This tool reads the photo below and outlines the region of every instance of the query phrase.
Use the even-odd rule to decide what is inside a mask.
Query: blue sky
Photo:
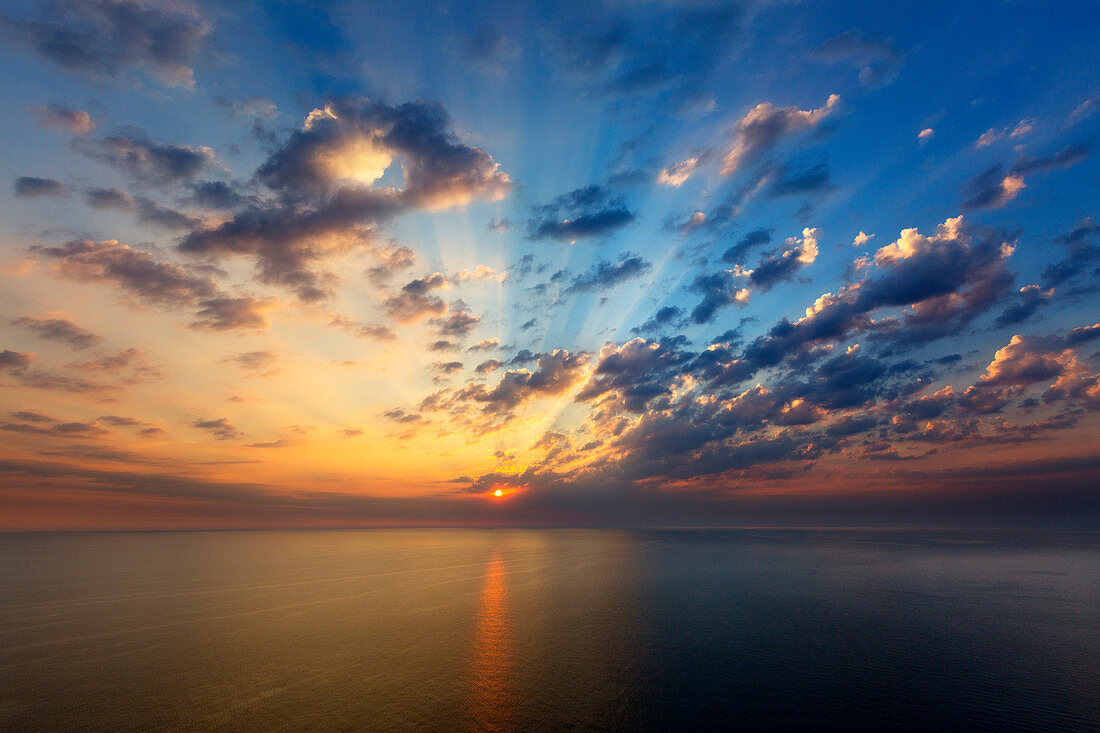
[[[923,521],[945,492],[977,497],[943,509],[947,521],[1062,521],[1062,514],[1096,517],[1097,433],[1097,158],[1100,100],[1093,3],[619,2],[585,3],[212,3],[73,0],[53,3],[4,3],[1,16],[0,170],[6,216],[0,226],[4,427],[12,437],[4,470],[65,497],[60,514],[15,492],[19,526],[317,523],[661,523],[843,520],[861,500],[878,521]],[[135,500],[129,482],[155,473],[175,487]],[[1024,478],[995,490],[983,478],[1001,471]],[[1039,484],[1063,491],[1046,506],[1031,494]],[[302,506],[280,510],[289,491]]]

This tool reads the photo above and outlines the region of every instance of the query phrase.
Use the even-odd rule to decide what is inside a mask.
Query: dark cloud
[[[1006,172],[1000,164],[993,165],[968,181],[963,188],[964,199],[962,205],[966,209],[998,208],[1013,200],[1025,186],[1024,175],[1069,167],[1084,159],[1090,152],[1088,145],[1074,145],[1066,148],[1051,156],[1036,158],[1025,156],[1021,158]]]
[[[141,134],[136,133],[129,135],[119,135],[98,139],[80,138],[73,143],[77,151],[122,171],[137,181],[157,185],[167,185],[189,180],[199,174],[213,159],[213,151],[206,147],[199,148],[152,142]]]
[[[1014,302],[1010,304],[997,318],[994,325],[999,328],[1018,324],[1032,317],[1040,307],[1051,300],[1054,294],[1053,289],[1043,290],[1039,285],[1029,285],[1020,289]]]
[[[793,171],[786,167],[782,167],[778,170],[778,174],[771,184],[768,190],[768,196],[773,199],[787,196],[820,193],[831,191],[833,187],[828,166],[823,163],[803,171]]]
[[[903,230],[900,240],[881,249],[874,255],[875,275],[821,296],[796,323],[785,319],[747,345],[742,355],[726,364],[718,380],[736,382],[746,379],[759,369],[777,364],[823,342],[842,340],[860,332],[871,331],[878,338],[898,344],[920,343],[958,332],[959,327],[988,310],[999,301],[1013,280],[1004,265],[1012,251],[995,232],[967,228],[960,218],[947,220],[930,238],[920,235],[916,229]],[[904,315],[871,321],[870,314],[877,309],[909,305]],[[717,289],[719,295],[730,290]]]
[[[225,417],[217,419],[197,420],[192,423],[192,427],[210,432],[217,440],[234,440],[242,437],[242,433]]]
[[[576,397],[578,401],[588,401],[614,396],[624,409],[634,412],[642,412],[650,401],[658,397],[670,395],[672,378],[680,371],[680,366],[688,360],[688,355],[654,341],[637,338],[621,346],[609,345],[604,347],[589,380]]]
[[[86,240],[73,240],[59,247],[32,247],[32,251],[57,260],[60,273],[67,278],[84,281],[109,281],[146,303],[170,307],[191,304],[200,299],[215,296],[218,288],[211,279],[197,275],[180,266],[157,261],[149,252],[136,250],[112,240],[97,242]]]
[[[480,149],[459,143],[451,128],[451,120],[439,103],[423,101],[394,106],[367,100],[339,99],[311,113],[303,130],[298,130],[257,170],[257,178],[278,196],[273,202],[248,207],[220,226],[191,232],[179,245],[183,252],[220,256],[249,255],[256,259],[261,280],[293,288],[303,301],[329,297],[336,277],[317,268],[328,256],[370,246],[373,229],[398,213],[411,210],[435,211],[464,206],[475,200],[499,200],[511,190],[511,182],[489,155]],[[394,161],[400,160],[404,177],[404,189],[374,186]]]
[[[564,293],[574,293],[594,291],[605,291],[634,278],[639,277],[651,271],[652,267],[649,262],[639,255],[627,252],[621,254],[616,262],[600,261],[588,271],[574,277]]]
[[[92,188],[85,193],[85,200],[88,205],[96,209],[122,211],[132,210],[136,204],[135,199],[122,190],[115,189]]]
[[[445,336],[464,337],[474,330],[482,320],[465,310],[453,310],[443,318],[433,319],[433,324],[437,326],[438,333]]]
[[[656,311],[655,315],[639,326],[631,329],[631,333],[640,334],[652,333],[667,327],[675,326],[683,319],[683,312],[681,308],[677,306],[664,306]]]
[[[161,206],[154,201],[144,197],[133,197],[122,190],[94,188],[86,192],[85,199],[89,206],[100,210],[131,211],[136,213],[138,221],[164,229],[191,229],[199,224],[199,220],[172,209]]]
[[[437,352],[450,351],[457,351],[461,345],[454,341],[445,339],[441,339],[433,342],[428,345],[428,350]]]
[[[22,370],[31,364],[35,357],[34,353],[27,353],[5,349],[0,352],[0,368],[12,370]]]
[[[16,196],[28,198],[55,197],[61,197],[65,195],[66,189],[63,183],[55,179],[21,176],[16,179],[14,186],[14,192]]]
[[[111,432],[94,421],[85,423],[79,422],[55,422],[47,427],[34,424],[0,422],[0,430],[46,437],[73,438],[93,438],[108,434]]]
[[[200,301],[195,319],[190,324],[193,328],[219,330],[256,330],[269,328],[270,323],[266,313],[272,305],[271,300],[260,300],[250,296],[236,297],[225,296]]]
[[[715,317],[719,309],[732,304],[744,304],[748,302],[749,290],[741,287],[742,281],[731,271],[725,270],[713,274],[697,276],[690,286],[691,291],[702,295],[702,300],[692,310],[690,316],[692,321],[697,324],[703,324],[711,322]]]
[[[747,233],[735,244],[726,250],[722,256],[722,261],[732,264],[743,264],[748,254],[754,249],[770,243],[771,235],[769,231],[764,229],[757,229]]]
[[[895,79],[904,57],[891,40],[864,36],[861,30],[853,29],[841,33],[826,40],[812,52],[811,58],[830,63],[846,63],[859,69],[859,81],[863,86],[872,87],[890,83]]]
[[[64,343],[75,349],[81,350],[89,348],[99,341],[100,337],[94,333],[78,326],[68,319],[62,318],[43,318],[21,317],[11,321],[12,325],[23,327],[35,332],[39,337]]]
[[[203,208],[214,210],[227,210],[236,208],[246,203],[246,197],[228,183],[221,181],[205,181],[192,184],[192,195],[190,199],[194,204]]]
[[[607,235],[633,222],[635,216],[627,207],[624,201],[602,186],[590,185],[559,196],[550,203],[536,208],[536,216],[528,221],[528,237],[532,239],[552,239],[570,241]]]
[[[1049,287],[1060,285],[1087,271],[1089,267],[1095,263],[1100,263],[1100,247],[1092,242],[1100,231],[1100,227],[1091,218],[1087,218],[1066,235],[1054,240],[1066,247],[1066,254],[1063,259],[1045,268],[1042,274],[1043,283]]]
[[[755,288],[766,291],[778,283],[790,279],[797,272],[815,261],[819,251],[817,239],[818,233],[816,229],[806,228],[803,232],[803,238],[787,238],[784,249],[760,261],[753,270],[745,272],[751,285]]]
[[[412,280],[404,285],[399,292],[386,300],[383,305],[387,313],[392,317],[402,323],[411,323],[428,316],[439,316],[447,312],[447,306],[441,298],[433,294],[433,291],[450,287],[446,277],[439,273]]]
[[[189,87],[193,82],[192,64],[212,27],[188,5],[172,3],[150,3],[133,0],[61,0],[44,6],[39,17],[16,17],[6,14],[0,15],[0,33],[8,40],[25,46],[69,71],[104,76],[115,76],[130,67],[143,68],[168,85]]]

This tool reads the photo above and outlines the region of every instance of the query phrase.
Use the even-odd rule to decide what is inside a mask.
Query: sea
[[[1100,731],[1100,532],[1041,530],[713,530],[372,529],[328,531],[32,533],[0,534],[0,729],[7,731],[95,730],[644,731],[685,730]]]

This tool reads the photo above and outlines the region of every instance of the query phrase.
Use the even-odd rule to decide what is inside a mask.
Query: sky
[[[1093,2],[879,2],[606,0],[580,3],[194,2],[187,0],[2,1],[0,19],[0,530],[460,525],[509,526],[1100,526],[1100,162],[1095,150],[1100,127],[1100,9]]]

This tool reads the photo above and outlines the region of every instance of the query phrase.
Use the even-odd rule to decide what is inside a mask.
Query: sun
[[[498,489],[494,491],[494,496],[499,497],[503,496],[503,491],[500,489]]]

